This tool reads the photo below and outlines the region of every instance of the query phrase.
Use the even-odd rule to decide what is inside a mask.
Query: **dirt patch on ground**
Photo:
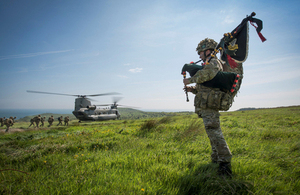
[[[26,129],[12,128],[10,128],[8,132],[8,133],[21,132],[25,131]],[[0,129],[0,133],[5,133],[5,130],[7,129]]]
[[[0,129],[0,133],[13,133],[20,132],[29,131],[44,130],[49,130],[49,128],[30,128],[26,129],[14,128],[9,128],[9,131],[7,132],[4,131],[7,129]]]

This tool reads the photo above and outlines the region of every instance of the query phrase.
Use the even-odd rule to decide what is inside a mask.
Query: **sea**
[[[0,118],[6,117],[7,118],[11,117],[16,117],[16,119],[20,119],[26,117],[26,116],[30,116],[42,114],[46,113],[59,114],[72,114],[73,109],[0,109]]]

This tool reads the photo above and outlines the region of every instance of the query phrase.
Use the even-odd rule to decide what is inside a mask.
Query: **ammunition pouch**
[[[199,92],[197,94],[194,101],[194,104],[197,114],[200,110],[205,109],[212,109],[217,110],[226,111],[231,107],[234,97],[234,95],[233,94],[229,92],[225,92],[218,89],[214,89],[212,90],[202,90]]]

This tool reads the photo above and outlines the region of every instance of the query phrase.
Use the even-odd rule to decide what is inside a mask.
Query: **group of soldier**
[[[45,126],[44,125],[44,123],[46,119],[46,117],[41,117],[41,115],[37,115],[39,116],[36,116],[30,120],[31,124],[30,123],[29,127],[34,126],[37,128]],[[58,122],[57,126],[62,125],[63,125],[62,123],[64,120],[64,125],[67,126],[69,125],[69,116],[66,116],[64,119],[63,116],[59,116],[61,117],[58,117],[59,124]],[[53,125],[54,119],[53,115],[51,115],[48,119],[48,123],[49,123],[48,127],[51,127]],[[41,124],[39,127],[39,123],[41,122]]]
[[[34,126],[35,128],[44,127],[44,122],[45,124],[46,117],[41,117],[43,116],[40,115],[36,116],[29,121],[31,122],[29,126],[29,127]],[[10,118],[2,117],[4,118],[0,118],[0,121],[1,127],[6,126],[6,128],[5,132],[8,132],[10,127],[11,127],[14,125],[16,117],[8,117]],[[56,126],[63,125],[62,121],[63,123],[64,121],[64,125],[67,126],[69,125],[69,116],[66,116],[64,119],[63,116],[61,116],[57,118],[59,122]],[[52,126],[54,121],[54,117],[52,116],[48,118],[48,123],[49,123],[48,127],[50,127]]]
[[[4,118],[0,118],[1,127],[3,127],[5,125],[7,127],[5,131],[6,132],[8,132],[9,128],[9,127],[13,126],[15,121],[16,117],[12,117],[12,116],[8,118],[2,117]]]

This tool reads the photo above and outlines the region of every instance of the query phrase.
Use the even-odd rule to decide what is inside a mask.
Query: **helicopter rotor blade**
[[[114,97],[113,100],[114,105],[115,104],[121,100],[122,99],[124,98],[122,97]]]
[[[95,96],[99,96],[112,95],[119,95],[121,94],[116,92],[112,92],[110,93],[97,94],[91,95],[85,95],[88,96],[92,96],[90,97]]]
[[[77,97],[81,97],[85,98],[87,96],[92,96],[90,97],[97,96],[102,96],[109,95],[113,95],[120,94],[115,92],[107,93],[100,94],[88,95],[81,95],[65,94],[59,93],[45,92],[37,91],[27,90],[28,93],[38,93],[45,94],[58,95],[73,96]],[[88,99],[91,100],[93,99]]]
[[[109,104],[105,104],[95,105],[96,106],[109,106],[117,108],[118,107],[130,108],[134,109],[138,109],[140,107],[134,107],[132,106],[120,105],[116,103],[118,102],[122,99],[124,98],[122,97],[113,97],[113,103]]]
[[[77,97],[78,96],[79,98],[80,95],[65,94],[59,93],[44,92],[38,91],[27,90],[28,93],[38,93],[45,94],[58,95],[73,96]]]
[[[140,107],[127,106],[125,105],[118,105],[118,107],[128,108],[137,109]]]

